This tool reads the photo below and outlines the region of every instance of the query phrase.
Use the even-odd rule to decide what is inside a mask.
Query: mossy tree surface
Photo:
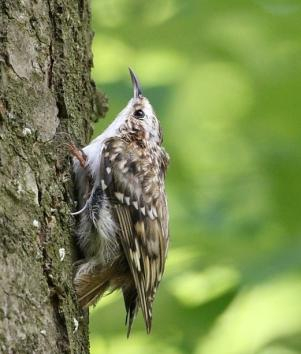
[[[0,281],[0,353],[60,353],[89,353],[87,314],[78,307],[72,283],[72,265],[77,257],[73,234],[75,222],[71,216],[73,186],[70,171],[70,160],[65,144],[70,139],[80,145],[86,144],[91,135],[91,118],[94,114],[95,92],[90,76],[92,61],[91,49],[90,12],[87,0],[34,0],[1,0],[0,95]]]

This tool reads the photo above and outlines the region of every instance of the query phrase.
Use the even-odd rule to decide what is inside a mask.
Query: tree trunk
[[[82,146],[89,139],[91,130],[90,121],[95,106],[95,94],[94,85],[90,78],[90,70],[92,63],[89,0],[0,0],[1,6],[0,31],[1,35],[0,44],[0,221],[0,353],[26,354],[39,353],[88,353],[88,315],[78,307],[72,283],[72,265],[77,256],[73,233],[74,219],[69,215],[74,206],[72,202],[72,177],[70,173],[70,159],[65,144],[69,139]]]

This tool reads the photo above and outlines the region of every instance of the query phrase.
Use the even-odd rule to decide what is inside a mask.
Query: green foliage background
[[[301,88],[301,2],[296,0],[210,1],[156,0],[150,1],[128,0],[92,0],[94,39],[94,65],[93,76],[98,88],[106,92],[111,102],[108,117],[96,125],[95,135],[100,133],[126,104],[132,93],[127,67],[131,66],[140,78],[146,95],[155,107],[165,133],[165,145],[171,156],[171,163],[167,181],[170,210],[171,245],[166,271],[154,307],[153,330],[151,336],[146,336],[140,315],[136,322],[130,339],[126,340],[124,324],[125,314],[121,294],[114,294],[102,299],[91,313],[91,354],[126,354],[178,354],[182,353],[205,354],[301,354],[301,240],[300,236],[301,184],[300,96]]]

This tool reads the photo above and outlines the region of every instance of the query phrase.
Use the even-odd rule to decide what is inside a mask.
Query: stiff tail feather
[[[96,303],[103,294],[109,289],[110,283],[109,279],[107,272],[103,272],[93,268],[86,272],[81,269],[86,266],[82,264],[79,268],[75,276],[74,282],[75,288],[78,298],[79,303],[81,307],[86,308]]]
[[[75,289],[77,294],[79,303],[80,303],[81,307],[86,308],[96,303],[104,294],[108,290],[111,292],[121,287],[125,284],[129,283],[128,274],[128,268],[124,264],[123,257],[115,261],[112,265],[103,269],[100,265],[93,265],[89,262],[81,264],[78,268],[75,275],[74,282]],[[123,268],[123,272],[119,271]]]
[[[137,301],[138,301],[136,288],[132,285],[122,289],[126,311],[126,317],[125,324],[127,327],[127,337],[129,337],[131,330],[134,318],[136,317],[138,309],[138,305]]]

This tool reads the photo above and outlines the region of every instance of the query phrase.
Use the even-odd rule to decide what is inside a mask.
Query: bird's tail
[[[84,263],[78,267],[74,280],[75,289],[77,294],[79,303],[81,307],[86,308],[96,303],[99,299],[108,289],[110,285],[110,276],[108,271],[103,271],[97,267],[91,267],[88,263]]]
[[[131,282],[131,278],[128,273],[128,267],[123,256],[115,260],[111,265],[103,267],[100,263],[96,265],[92,262],[88,262],[80,264],[77,269],[74,280],[74,285],[81,307],[86,308],[96,303],[104,294],[109,289],[110,293],[120,288],[123,288],[124,284],[128,284]]]
[[[129,337],[131,330],[134,318],[136,317],[138,310],[138,300],[137,291],[133,284],[128,284],[127,286],[122,288],[126,312],[126,317],[125,324],[127,327],[127,337]]]

